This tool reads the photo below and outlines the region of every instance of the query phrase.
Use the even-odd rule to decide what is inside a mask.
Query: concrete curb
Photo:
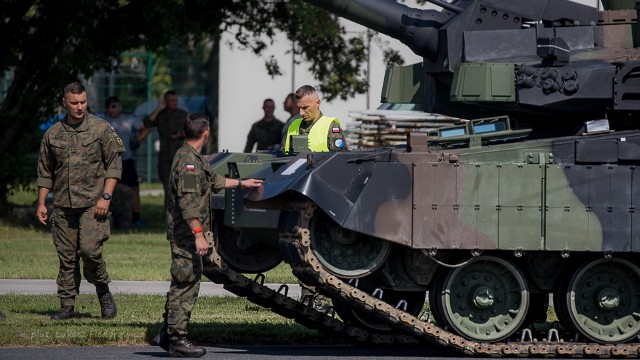
[[[0,279],[0,294],[7,294],[11,293],[25,295],[55,295],[57,292],[56,280],[7,279]],[[110,286],[111,293],[117,294],[165,295],[170,286],[170,281],[111,281]],[[209,281],[201,281],[200,296],[236,296],[224,289],[222,285],[213,283]],[[83,279],[80,288],[80,294],[95,294],[95,287]],[[288,288],[288,296],[296,299],[300,297],[300,286],[297,284],[287,284]],[[264,284],[277,292],[281,284]]]

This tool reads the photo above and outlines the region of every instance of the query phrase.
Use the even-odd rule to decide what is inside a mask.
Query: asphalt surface
[[[0,294],[6,294],[10,293],[30,295],[57,294],[57,286],[54,279],[48,280],[0,279]],[[166,281],[112,281],[110,284],[110,291],[115,294],[165,295],[169,289],[170,282]],[[222,285],[216,284],[209,281],[201,281],[200,296],[236,296],[225,290]],[[287,296],[297,299],[300,295],[300,286],[297,284],[287,284]],[[80,294],[95,294],[95,287],[83,279],[80,288]],[[265,284],[270,288],[277,291],[283,285],[279,284]]]
[[[412,360],[466,358],[437,349],[410,347],[380,347],[293,345],[248,345],[250,346],[206,347],[207,353],[199,359],[251,360],[299,359],[352,359],[356,360],[387,359],[393,359]],[[145,359],[168,358],[168,354],[158,347],[146,346],[128,347],[94,347],[13,349],[9,348],[0,348],[0,359],[14,359],[29,360],[33,359],[62,360],[84,360]]]

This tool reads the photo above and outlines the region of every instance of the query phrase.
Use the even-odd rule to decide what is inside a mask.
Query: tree
[[[308,60],[327,100],[337,97],[344,99],[367,90],[363,65],[366,57],[366,49],[362,38],[348,37],[334,15],[294,0],[214,0],[72,0],[0,0],[2,11],[0,25],[0,70],[5,77],[6,92],[0,98],[0,206],[6,203],[8,185],[31,182],[35,163],[25,164],[25,155],[37,152],[41,135],[37,126],[56,111],[64,84],[89,76],[98,69],[108,69],[124,50],[142,48],[153,51],[160,50],[173,40],[187,38],[197,41],[204,39],[218,40],[223,30],[235,33],[235,46],[241,46],[261,55],[277,31],[282,31],[297,43],[296,56]],[[268,58],[267,67],[274,76],[278,74],[278,65]]]

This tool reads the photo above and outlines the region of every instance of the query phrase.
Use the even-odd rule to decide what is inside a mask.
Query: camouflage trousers
[[[172,162],[165,162],[158,160],[158,176],[163,185],[164,194],[165,208],[165,212],[168,207],[168,200],[170,192],[170,186],[169,182],[170,178],[170,173]]]
[[[195,241],[192,239],[184,241],[171,241],[172,260],[171,269],[171,273],[172,279],[165,307],[165,317],[167,324],[167,332],[171,340],[178,340],[186,337],[187,333],[187,327],[193,308],[197,301],[203,268],[202,257],[195,254]]]
[[[107,291],[110,280],[102,254],[103,244],[110,236],[109,220],[97,221],[94,217],[95,207],[74,209],[68,208],[54,208],[51,218],[51,229],[52,237],[59,259],[59,273],[57,279],[58,290],[57,294],[61,301],[62,306],[74,306],[75,298],[78,293],[81,279],[80,270],[80,259],[82,259],[84,276],[88,282],[94,284],[99,293]]]

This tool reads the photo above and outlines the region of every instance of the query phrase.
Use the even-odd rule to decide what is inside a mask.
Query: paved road
[[[0,279],[0,294],[5,294],[9,293],[34,295],[49,294],[56,294],[57,290],[57,286],[55,280],[34,280],[12,279]],[[126,294],[161,295],[165,295],[169,288],[169,281],[112,281],[110,284],[110,290],[114,293]],[[216,284],[209,281],[202,281],[200,289],[200,296],[234,296],[233,294],[225,290],[222,285]],[[80,287],[80,294],[94,294],[96,290],[94,286],[83,280]],[[298,284],[288,284],[288,297],[297,298],[300,296],[300,288]],[[267,286],[276,291],[280,288],[281,284],[266,284]]]
[[[316,359],[331,360],[338,359],[361,360],[386,359],[419,360],[430,359],[451,359],[457,355],[452,354],[436,349],[409,347],[367,347],[345,346],[305,346],[301,345],[289,346],[277,345],[259,346],[248,345],[250,346],[207,347],[207,353],[200,359],[249,360],[302,359]],[[38,360],[42,359],[53,360],[85,360],[146,359],[165,358],[169,355],[158,347],[144,346],[134,347],[129,346],[125,347],[109,347],[93,348],[89,347],[32,349],[26,348],[15,349],[9,348],[0,348],[0,359]]]

